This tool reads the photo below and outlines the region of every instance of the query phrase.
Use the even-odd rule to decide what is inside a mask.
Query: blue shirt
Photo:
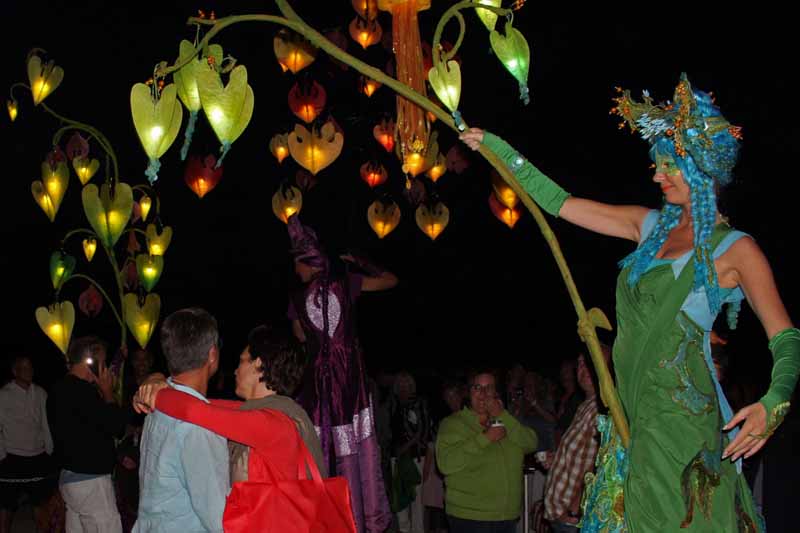
[[[156,411],[146,417],[140,447],[140,494],[138,518],[131,533],[169,533],[222,532],[222,518],[229,487],[228,449],[226,439],[203,428],[168,416],[163,413]],[[169,380],[169,384],[175,389],[208,402],[201,394],[190,388],[175,383]]]

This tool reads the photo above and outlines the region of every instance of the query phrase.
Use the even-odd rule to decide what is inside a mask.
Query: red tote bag
[[[323,479],[314,461],[299,435],[301,455],[298,465],[298,480],[277,481],[268,464],[266,469],[272,480],[264,482],[238,482],[234,484],[226,502],[223,518],[223,528],[226,533],[357,533],[351,506],[349,486],[346,479],[342,477]],[[311,479],[307,479],[306,465],[311,473]]]

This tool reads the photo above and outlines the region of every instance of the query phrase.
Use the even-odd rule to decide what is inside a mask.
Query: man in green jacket
[[[533,430],[523,426],[504,408],[496,390],[496,378],[492,372],[480,372],[472,376],[469,383],[470,406],[444,419],[441,423],[436,443],[436,455],[439,468],[445,477],[446,489],[446,510],[451,533],[513,533],[522,508],[523,457],[537,448],[537,436]]]

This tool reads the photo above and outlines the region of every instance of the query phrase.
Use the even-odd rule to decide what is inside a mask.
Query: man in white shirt
[[[55,489],[55,477],[51,457],[53,445],[46,414],[46,392],[33,382],[33,368],[31,359],[26,356],[17,356],[12,363],[13,380],[0,389],[0,533],[6,533],[10,530],[13,514],[22,494],[27,494],[35,508],[46,501]]]

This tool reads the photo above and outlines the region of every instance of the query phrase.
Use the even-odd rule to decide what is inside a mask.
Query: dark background
[[[660,192],[652,182],[645,141],[617,128],[617,119],[608,115],[615,86],[650,91],[656,100],[670,99],[681,72],[686,71],[695,87],[713,91],[727,119],[742,127],[745,138],[734,182],[723,195],[723,208],[734,226],[753,235],[769,258],[790,315],[798,316],[798,289],[795,233],[798,155],[794,28],[774,13],[768,26],[749,16],[729,23],[664,14],[627,20],[613,13],[586,23],[551,21],[532,1],[516,14],[515,23],[532,45],[531,104],[524,108],[517,98],[517,84],[492,55],[485,28],[471,12],[461,57],[463,77],[461,111],[467,121],[502,135],[570,192],[602,201],[660,206]],[[435,243],[421,233],[403,196],[400,165],[373,140],[371,130],[384,113],[394,113],[394,95],[384,86],[370,100],[357,92],[357,72],[340,70],[322,53],[305,72],[327,88],[329,111],[346,132],[341,158],[318,175],[319,184],[305,196],[302,219],[315,227],[333,253],[358,248],[400,276],[401,284],[390,292],[364,295],[359,302],[360,333],[368,367],[446,373],[477,361],[502,365],[518,360],[530,367],[550,369],[579,350],[575,315],[551,255],[531,216],[526,213],[512,231],[493,217],[486,202],[491,190],[488,165],[477,156],[464,174],[445,173],[435,189],[451,211],[451,223]],[[272,50],[276,26],[248,23],[224,30],[215,41],[246,66],[255,95],[254,118],[228,154],[221,184],[200,201],[183,182],[184,165],[178,155],[182,134],[164,157],[157,187],[162,203],[162,219],[175,232],[156,291],[162,296],[162,317],[183,306],[200,305],[218,316],[228,365],[233,365],[251,327],[266,320],[283,320],[292,277],[286,229],[271,213],[271,195],[300,168],[289,157],[279,166],[266,147],[272,135],[290,130],[297,121],[288,109],[286,96],[296,77],[281,72]],[[176,59],[180,39],[194,39],[195,29],[184,24],[199,6],[218,15],[278,12],[271,2],[229,2],[217,3],[16,2],[5,5],[3,87],[26,79],[25,60],[29,48],[41,47],[65,69],[64,82],[45,102],[61,114],[98,127],[112,141],[119,158],[124,181],[143,184],[146,161],[130,119],[130,86],[149,78],[156,62]],[[45,383],[58,373],[62,356],[37,327],[34,308],[51,303],[48,258],[68,229],[86,226],[75,176],[53,225],[31,198],[30,188],[59,124],[30,103],[30,95],[19,91],[20,114],[14,125],[2,118],[3,185],[1,278],[4,282],[2,355],[33,354]],[[633,246],[551,220],[586,306],[600,306],[613,321],[616,264]],[[366,222],[366,209],[376,196],[358,177],[361,163],[378,157],[390,171],[389,191],[404,210],[402,223],[392,234],[379,241]],[[738,330],[727,333],[734,372],[745,379],[766,380],[770,361],[765,334],[753,312],[744,305]],[[318,29],[345,28],[355,15],[348,0],[294,0],[296,11]],[[74,336],[98,332],[116,345],[120,332],[107,309],[94,321],[81,315],[78,306]],[[77,238],[67,248],[78,260],[78,269],[110,285],[109,266],[101,251],[87,267]],[[217,142],[204,119],[200,118],[191,153],[217,153]],[[383,68],[391,54],[379,45],[364,51],[350,39],[348,51]],[[420,16],[423,38],[430,40],[438,17],[451,2],[440,0]],[[454,134],[437,123],[442,152],[458,142]],[[75,303],[85,284],[74,280],[62,293]],[[388,31],[391,18],[382,12],[379,23]],[[455,25],[444,35],[453,41]]]

